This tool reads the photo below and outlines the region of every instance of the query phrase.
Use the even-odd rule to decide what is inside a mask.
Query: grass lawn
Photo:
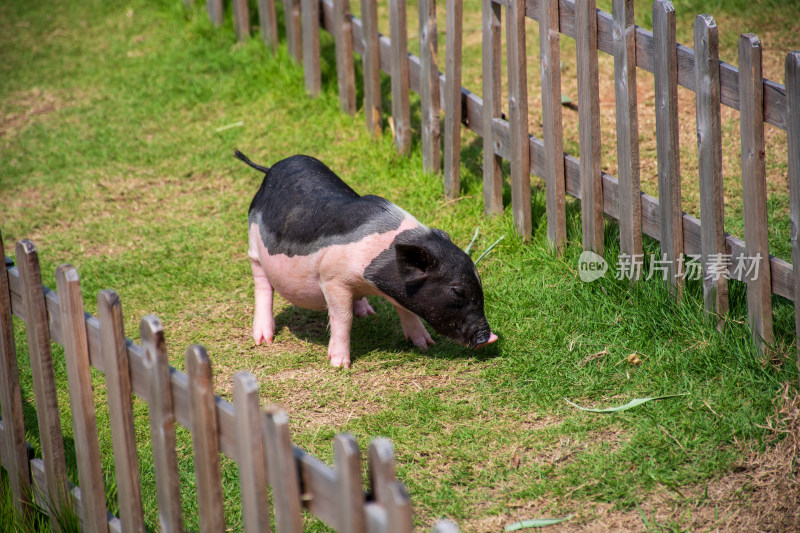
[[[569,245],[560,259],[547,250],[543,184],[533,180],[534,236],[527,246],[515,234],[510,212],[493,220],[482,217],[480,139],[464,132],[461,200],[444,202],[440,178],[423,173],[418,135],[410,158],[396,155],[389,133],[374,142],[365,131],[363,113],[351,117],[339,112],[332,38],[322,33],[323,92],[313,101],[303,93],[302,68],[289,59],[284,43],[273,57],[258,39],[236,44],[229,17],[223,29],[212,29],[200,3],[188,13],[179,0],[0,1],[0,225],[8,254],[18,239],[29,238],[38,245],[45,284],[55,289],[54,267],[68,261],[81,272],[85,309],[96,315],[96,292],[111,287],[121,294],[127,336],[137,342],[140,317],[153,313],[163,320],[172,365],[181,370],[186,346],[201,342],[211,355],[217,393],[232,401],[231,376],[244,369],[259,378],[264,403],[280,403],[289,411],[295,443],[331,464],[331,438],[338,432],[352,432],[364,450],[373,437],[388,436],[395,446],[399,476],[409,489],[418,527],[449,516],[465,531],[496,531],[520,519],[574,515],[562,530],[776,529],[800,527],[797,478],[798,421],[775,412],[791,408],[797,385],[792,302],[774,297],[776,344],[767,359],[756,351],[748,331],[744,285],[731,282],[731,311],[720,334],[704,317],[700,285],[689,282],[683,302],[674,302],[658,278],[634,285],[610,277],[588,284],[579,280],[580,205],[568,200]],[[252,340],[253,288],[247,253],[247,209],[262,177],[232,157],[234,147],[267,166],[295,152],[319,157],[360,193],[383,195],[465,247],[480,225],[477,254],[502,235],[506,237],[480,264],[489,322],[501,341],[475,353],[433,334],[438,344],[423,354],[404,342],[397,317],[387,301],[371,300],[379,314],[355,321],[352,334],[353,368],[344,372],[327,364],[327,315],[295,308],[276,298],[276,345],[255,347]],[[708,9],[721,22],[722,59],[734,63],[737,32],[758,31],[765,40],[765,76],[782,82],[785,53],[799,48],[797,2],[677,2],[679,42],[690,45],[693,15]],[[769,127],[770,241],[775,254],[790,258],[784,134]],[[725,123],[727,223],[733,233],[742,227],[738,173],[738,121]],[[135,404],[147,524],[157,529],[157,508],[146,403]],[[465,1],[465,85],[479,95],[480,44],[479,1]],[[198,528],[190,434],[177,430],[186,528]],[[14,321],[29,441],[38,450],[38,437],[23,324]],[[108,473],[109,507],[115,509],[112,449],[102,374],[94,375],[104,469]],[[54,349],[71,477],[77,482],[63,351]],[[228,527],[241,530],[236,464],[222,461]],[[613,86],[606,79],[604,94],[604,168],[614,173]],[[694,122],[682,122],[687,210],[699,209],[691,188]],[[585,413],[566,403],[608,408],[639,397],[681,395],[614,414]],[[654,194],[655,142],[642,125],[643,189]],[[538,66],[529,60],[531,132],[538,135]],[[574,86],[573,41],[563,37],[565,94]],[[618,225],[607,220],[605,240],[609,263],[616,264]],[[651,28],[647,3],[637,3],[637,23]],[[683,112],[693,116],[693,97],[682,93]],[[536,52],[535,22],[529,22],[530,55]],[[645,237],[645,253],[657,253],[659,243]],[[307,529],[322,532],[327,528],[309,516]],[[384,75],[384,110],[389,111],[389,80]],[[577,154],[577,144],[565,138],[565,149]],[[573,121],[565,107],[565,135]],[[639,98],[648,91],[642,73]],[[793,426],[793,438],[780,438]]]

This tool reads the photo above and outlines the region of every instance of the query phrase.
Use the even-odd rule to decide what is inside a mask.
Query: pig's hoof
[[[374,315],[376,313],[367,300],[366,297],[360,299],[355,301],[353,305],[353,312],[356,317],[365,317],[369,315]]]
[[[434,345],[435,341],[431,337],[427,330],[423,329],[423,331],[419,333],[411,335],[407,335],[406,338],[407,341],[411,341],[416,347],[423,351],[427,351],[428,347]]]
[[[328,356],[331,366],[338,367],[342,367],[347,369],[351,367],[351,363],[349,355],[344,355],[330,354],[329,352]]]
[[[253,338],[256,345],[261,345],[263,341],[267,345],[272,345],[274,338],[274,333],[271,331],[259,328],[254,328],[253,333]]]

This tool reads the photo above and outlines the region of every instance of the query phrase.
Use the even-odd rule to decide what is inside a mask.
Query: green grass
[[[388,436],[395,446],[399,477],[408,486],[419,526],[445,516],[478,531],[496,515],[505,524],[535,516],[565,516],[591,523],[594,506],[609,504],[617,511],[634,512],[663,491],[691,491],[735,469],[746,450],[767,450],[765,422],[780,384],[798,379],[793,359],[793,309],[788,301],[775,297],[776,344],[771,361],[765,361],[749,340],[744,286],[731,283],[732,310],[720,334],[704,318],[700,286],[689,282],[683,303],[673,302],[662,282],[652,280],[633,285],[610,277],[587,285],[576,275],[580,241],[579,204],[568,201],[569,245],[560,259],[547,250],[543,188],[537,180],[533,192],[534,236],[527,246],[516,236],[509,212],[493,221],[482,216],[480,141],[464,133],[462,200],[445,204],[440,179],[422,172],[418,136],[410,159],[396,155],[389,134],[374,142],[365,131],[363,113],[350,117],[339,112],[331,37],[323,33],[323,92],[317,100],[303,95],[302,68],[289,59],[284,45],[273,57],[257,39],[236,45],[230,21],[220,31],[210,27],[201,5],[187,13],[178,0],[56,3],[35,1],[0,3],[0,114],[0,224],[8,254],[18,239],[31,238],[39,247],[45,284],[53,288],[56,265],[70,261],[81,273],[86,309],[96,314],[96,291],[112,287],[121,294],[127,336],[137,341],[141,316],[156,313],[164,322],[172,365],[182,370],[185,346],[202,342],[211,355],[218,392],[230,400],[232,374],[247,369],[261,381],[263,401],[283,403],[291,416],[294,442],[331,464],[331,436],[344,431],[353,433],[364,450],[373,437]],[[469,352],[442,338],[428,353],[421,353],[404,344],[397,319],[387,302],[372,301],[379,315],[356,321],[352,334],[354,366],[350,371],[331,370],[325,358],[328,336],[325,315],[276,302],[277,344],[271,348],[251,346],[252,284],[246,253],[246,211],[261,177],[231,157],[235,146],[260,163],[271,164],[295,152],[318,156],[361,193],[384,195],[430,225],[446,229],[458,245],[467,246],[477,225],[482,228],[473,256],[504,234],[505,239],[480,263],[488,320],[502,340],[481,352]],[[147,524],[157,528],[156,496],[146,404],[135,401]],[[180,428],[178,451],[187,528],[198,528],[190,434]],[[29,443],[40,453],[23,324],[15,323]],[[94,373],[103,461],[114,509],[113,458],[102,374]],[[71,479],[77,481],[62,349],[54,349]],[[602,407],[622,404],[635,397],[686,393],[611,416],[579,412],[562,400]],[[234,530],[242,529],[235,463],[223,459],[227,521]],[[607,221],[605,241],[609,263],[616,264],[618,227]],[[721,5],[713,13],[740,20],[739,12]],[[655,528],[655,517],[642,513],[641,528]],[[673,527],[691,527],[691,516],[679,515]],[[645,253],[657,253],[658,243],[646,238]],[[641,365],[627,363],[631,352],[639,355]],[[241,120],[244,126],[216,131]],[[325,529],[310,518],[308,528]]]

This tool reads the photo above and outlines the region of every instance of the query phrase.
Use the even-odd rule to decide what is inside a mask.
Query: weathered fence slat
[[[209,18],[214,25],[218,27],[222,26],[223,22],[223,0],[207,0],[207,9]]]
[[[677,94],[677,67],[675,25],[675,12],[670,0],[656,0],[653,4],[654,46],[656,54],[655,83],[657,156],[662,259],[666,261],[668,276],[674,295],[679,298],[682,294],[683,282],[682,272],[683,238],[681,199]]]
[[[511,0],[507,12],[507,55],[510,140],[511,190],[513,216],[517,231],[527,243],[531,234],[530,158],[528,126],[527,74],[525,11],[525,0]]]
[[[319,40],[320,10],[318,0],[301,0],[302,30],[302,52],[303,60],[305,89],[308,94],[313,97],[317,97],[321,89],[320,41]]]
[[[763,93],[761,51],[761,43],[755,34],[745,34],[740,37],[738,45],[739,61],[739,73],[742,183],[745,246],[747,262],[755,261],[754,268],[749,268],[745,276],[747,288],[748,316],[755,342],[764,350],[773,343],[771,289],[771,276],[769,260],[767,201],[763,109]],[[738,262],[734,256],[734,265]]]
[[[108,404],[111,429],[120,515],[120,519],[125,532],[145,532],[141,495],[140,478],[132,404],[132,389],[123,322],[121,303],[118,294],[111,290],[100,291],[97,298],[102,354],[104,362]]]
[[[788,183],[790,188],[792,258],[794,277],[795,333],[798,350],[798,367],[800,367],[800,51],[795,51],[788,54],[785,61],[785,80],[787,108]]]
[[[258,0],[258,5],[259,23],[262,39],[274,54],[277,49],[279,41],[278,36],[277,17],[276,13],[275,0]],[[285,17],[288,25],[290,13],[285,11]]]
[[[333,446],[335,461],[335,469],[338,486],[338,495],[341,500],[339,507],[339,519],[338,530],[358,533],[366,530],[366,520],[364,508],[365,500],[361,480],[361,455],[355,439],[350,434],[339,434],[334,437]]]
[[[53,363],[47,314],[37,249],[31,241],[23,240],[16,244],[16,259],[20,273],[21,286],[27,314],[26,321],[27,338],[30,355],[39,431],[47,481],[47,501],[53,506],[48,510],[52,519],[61,507],[69,504],[65,457]]]
[[[102,471],[88,349],[85,316],[79,277],[76,269],[70,265],[60,265],[56,271],[56,281],[59,300],[64,352],[66,366],[80,489],[82,496],[82,506],[81,521],[83,529],[90,532],[108,532],[105,502],[105,489]]]
[[[558,0],[541,0],[539,17],[540,61],[544,155],[544,177],[546,185],[546,207],[548,240],[560,255],[566,240],[565,185],[563,151],[563,129],[560,97],[561,89],[560,45]]]
[[[295,533],[302,532],[301,497],[293,450],[290,438],[288,424],[288,417],[285,411],[277,406],[268,406],[262,417],[262,427],[265,450],[268,477],[272,492],[276,529],[277,533]]]
[[[7,471],[10,489],[16,511],[19,517],[27,517],[30,510],[29,492],[31,479],[26,446],[23,408],[13,327],[11,294],[9,283],[8,269],[1,232],[0,233],[0,289],[0,405],[3,427],[2,458]]]
[[[170,368],[167,357],[163,328],[159,319],[152,315],[147,315],[140,322],[140,334],[144,356],[144,366],[149,375],[148,389],[151,432],[159,509],[159,522],[162,530],[170,533],[183,531],[181,508],[181,500],[177,464],[175,430],[175,418],[170,376]]]
[[[445,113],[444,156],[444,193],[446,199],[453,199],[458,197],[460,192],[461,130],[462,101],[461,96],[462,70],[462,42],[463,0],[446,0],[446,43],[445,76]]]
[[[396,473],[393,447],[391,442],[384,438],[376,438],[370,444],[368,450],[368,459],[371,489],[372,496],[386,510],[387,526],[387,531],[393,533],[408,532],[412,530],[412,514],[408,495],[403,486],[396,481]]]
[[[640,183],[637,99],[634,10],[633,0],[613,0],[614,35],[614,59],[616,110],[617,154],[619,194],[620,253],[630,255],[632,262],[639,263],[642,250]],[[640,268],[631,268],[634,278],[640,273]]]
[[[377,17],[377,0],[361,0],[362,30],[362,59],[364,75],[364,107],[367,129],[373,137],[379,137],[382,132],[381,88],[380,83],[380,47]]]
[[[702,223],[701,228],[701,260],[703,268],[703,290],[704,306],[706,310],[719,316],[724,315],[728,309],[727,278],[714,272],[719,270],[720,259],[726,252],[724,229],[724,189],[722,169],[722,154],[720,97],[718,31],[714,19],[708,15],[697,15],[694,24],[695,72],[696,80],[696,109],[699,174]],[[718,318],[717,327],[721,328],[725,322]]]
[[[440,115],[439,75],[437,55],[438,47],[436,12],[436,0],[419,0],[419,7],[420,63],[421,64],[420,91],[423,169],[427,172],[439,173],[441,169],[441,138]]]
[[[248,0],[232,0],[232,12],[235,32],[239,41],[245,41],[250,37],[249,16],[249,11]]]
[[[484,212],[490,216],[503,213],[503,196],[502,157],[496,153],[499,147],[494,138],[492,125],[494,120],[501,118],[502,95],[501,78],[501,6],[491,0],[482,0],[482,43],[483,107],[481,118],[483,134],[483,190]]]
[[[340,106],[345,113],[352,115],[356,112],[356,94],[353,55],[353,38],[349,0],[333,0],[334,10],[334,31],[338,89]]]
[[[599,69],[598,65],[596,4],[595,0],[587,0],[577,4],[575,18],[576,32],[579,132],[579,141],[581,188],[582,236],[584,250],[590,250],[603,255],[603,197],[601,167],[601,156],[599,110]]]
[[[262,416],[259,407],[259,385],[255,377],[251,374],[241,371],[235,375],[233,381],[236,416],[239,474],[242,499],[242,512],[247,533],[270,533],[269,511],[267,499],[267,480],[266,459],[261,428]]]
[[[299,63],[303,62],[304,55],[303,52],[303,36],[302,25],[301,0],[283,0],[284,10],[284,19],[286,28],[287,46],[289,54]]]
[[[185,352],[187,374],[190,385],[189,390],[190,394],[192,441],[193,445],[200,528],[201,532],[213,533],[225,530],[220,462],[219,455],[218,425],[211,365],[206,349],[199,345],[192,345]]]
[[[409,96],[409,64],[407,40],[407,8],[406,0],[389,0],[389,14],[391,45],[390,52],[391,76],[391,99],[392,119],[394,127],[394,139],[398,151],[403,154],[409,154],[411,147],[411,138]]]

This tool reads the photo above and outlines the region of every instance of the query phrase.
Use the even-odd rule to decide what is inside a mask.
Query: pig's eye
[[[466,295],[464,291],[458,288],[453,288],[451,289],[454,295],[459,298],[464,299]]]

